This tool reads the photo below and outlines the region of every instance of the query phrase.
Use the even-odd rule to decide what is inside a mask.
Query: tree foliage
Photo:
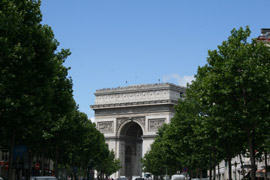
[[[107,163],[111,163],[115,168],[107,171],[110,173],[116,170],[117,162],[112,158],[112,154],[105,145],[105,141],[103,135],[95,128],[95,124],[89,121],[86,115],[78,111],[78,108],[73,98],[72,81],[68,74],[69,69],[63,65],[70,53],[68,49],[58,50],[59,43],[55,38],[52,29],[47,25],[41,24],[42,16],[40,9],[41,0],[0,0],[0,48],[0,115],[1,119],[0,124],[0,136],[1,134],[0,146],[8,147],[10,152],[9,169],[13,168],[13,153],[15,145],[26,145],[32,156],[44,156],[54,160],[56,171],[60,163],[65,166],[85,168],[89,166],[91,160],[95,162],[92,166],[101,166],[104,159],[107,159]],[[12,179],[12,174],[10,170],[9,179]]]
[[[270,113],[269,109],[270,103],[270,51],[268,46],[254,39],[249,42],[250,28],[246,28],[232,29],[230,37],[219,46],[217,50],[211,50],[208,52],[207,63],[204,67],[199,67],[194,81],[188,86],[184,100],[180,100],[177,106],[175,115],[166,131],[165,131],[162,139],[172,151],[172,155],[176,161],[180,163],[182,167],[188,167],[192,169],[207,167],[210,169],[223,159],[227,160],[230,163],[231,158],[248,150],[252,166],[252,178],[255,178],[255,150],[259,150],[268,151],[269,143]],[[163,150],[159,147],[156,153],[161,155]],[[144,162],[148,161],[149,157],[146,156]],[[163,160],[163,164],[168,163]],[[152,154],[152,150],[148,153]],[[143,164],[148,166],[148,163]]]

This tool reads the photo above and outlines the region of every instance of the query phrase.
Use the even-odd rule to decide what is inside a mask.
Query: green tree
[[[207,92],[218,90],[214,88],[208,89],[211,87],[206,87],[207,83],[212,83],[212,80],[208,77],[215,78],[219,78],[214,75],[210,75],[207,70],[208,66],[206,66],[198,68],[198,71],[195,77],[197,77],[190,86],[187,91],[187,98],[191,98],[195,99],[197,106],[196,108],[199,115],[196,119],[195,125],[193,128],[195,133],[197,137],[204,140],[203,143],[205,150],[208,150],[209,160],[210,178],[212,177],[211,170],[220,160],[224,159],[228,162],[229,166],[229,179],[231,179],[231,159],[237,155],[243,150],[244,143],[244,138],[238,126],[234,125],[228,115],[228,111],[224,110],[224,106],[219,106],[216,102],[208,103],[207,98],[209,98]],[[213,94],[209,97],[215,100],[219,98],[219,95]],[[219,113],[219,116],[216,114]]]
[[[151,150],[147,152],[142,160],[143,168],[144,172],[150,172],[154,175],[156,176],[168,174],[170,175],[181,169],[182,167],[180,163],[176,157],[177,156],[174,152],[172,148],[173,140],[175,139],[170,139],[166,137],[167,130],[168,132],[170,127],[170,126],[166,124],[165,124],[160,128],[159,129],[157,135],[158,135],[155,139],[154,143],[151,146]]]
[[[143,160],[142,158],[143,170],[145,172],[149,172],[156,176],[163,175],[167,172],[165,171],[167,167],[165,163],[166,161],[162,155],[164,155],[162,152],[162,146],[160,142],[155,141],[151,146],[151,150],[149,151],[145,154]]]
[[[230,175],[231,173],[231,158],[244,152],[248,149],[252,166],[252,179],[255,179],[255,150],[262,148],[267,151],[269,146],[269,135],[268,131],[270,122],[269,109],[270,94],[269,90],[270,86],[270,53],[269,48],[262,43],[255,40],[248,42],[248,38],[250,34],[249,28],[245,29],[241,28],[238,30],[232,30],[231,36],[218,47],[218,50],[209,51],[208,64],[199,68],[194,82],[187,88],[186,97],[176,107],[176,113],[169,126],[164,133],[162,138],[156,139],[150,152],[146,154],[144,161],[147,168],[155,172],[161,163],[167,164],[166,160],[174,158],[181,166],[195,168],[206,167],[207,163],[210,170],[222,159],[226,159],[229,163]],[[169,150],[173,152],[169,158],[165,158],[166,155],[161,156],[161,154]],[[157,167],[153,166],[156,162]]]
[[[164,141],[169,144],[165,146],[170,148],[173,153],[171,159],[175,159],[184,168],[188,168],[191,176],[197,177],[207,170],[207,167],[211,167],[210,157],[217,153],[217,151],[214,151],[215,147],[215,141],[211,130],[205,127],[205,119],[210,117],[203,113],[203,110],[199,102],[199,97],[197,93],[199,82],[198,80],[191,84],[186,90],[185,98],[180,100],[177,106],[175,106],[175,114],[170,123],[169,128],[165,130],[164,137]]]
[[[108,151],[104,137],[87,118],[84,113],[79,112],[72,94],[72,80],[68,77],[68,69],[63,64],[65,60],[70,54],[69,50],[65,50],[57,51],[58,43],[54,36],[53,32],[49,26],[41,24],[42,16],[40,10],[40,0],[2,0],[0,3],[0,43],[1,47],[0,54],[0,115],[1,119],[0,123],[1,145],[5,145],[10,148],[9,173],[9,179],[12,179],[12,154],[15,145],[20,144],[27,145],[33,156],[40,156],[53,159],[54,160],[56,175],[57,175],[59,165],[70,167],[76,167],[86,169],[90,164],[94,167],[103,165],[105,159],[112,164],[111,169],[107,168],[106,173],[108,174],[117,169],[117,160],[112,160],[112,153]]]
[[[245,138],[245,141],[250,154],[250,159],[252,167],[251,176],[254,180],[256,168],[255,161],[255,149],[260,146],[261,130],[269,130],[269,108],[270,94],[269,90],[270,86],[270,53],[269,48],[262,43],[255,40],[248,42],[248,38],[250,34],[248,26],[246,29],[240,28],[239,30],[233,29],[230,37],[219,46],[217,50],[209,51],[208,64],[198,70],[198,76],[203,73],[203,78],[202,87],[200,92],[201,100],[204,106],[209,108],[210,116],[214,117],[214,122],[217,123],[217,130],[224,134],[224,137],[229,137],[230,142],[224,144],[224,145],[230,143],[232,148],[236,148],[240,137],[240,139]],[[234,150],[229,154],[233,155],[236,150]]]
[[[105,147],[104,151],[106,152],[105,157],[103,160],[104,161],[97,166],[97,167],[100,172],[105,175],[106,179],[111,175],[117,171],[121,168],[120,164],[120,160],[119,159],[115,159],[115,155],[113,151],[108,151]]]
[[[7,141],[10,150],[9,171],[9,178],[12,179],[11,174],[13,162],[12,155],[14,146],[17,144],[26,143],[29,147],[39,139],[41,133],[51,121],[53,116],[52,109],[55,102],[55,98],[58,94],[56,88],[59,87],[59,78],[63,77],[59,71],[65,71],[62,64],[65,59],[69,54],[68,50],[63,50],[59,52],[56,51],[59,44],[56,40],[50,27],[46,25],[41,25],[42,16],[40,10],[40,1],[32,0],[2,0],[0,3],[0,44],[1,48],[0,53],[0,98],[1,96],[0,110],[2,133]],[[68,92],[71,91],[70,86],[66,86]],[[66,79],[60,82],[69,81],[70,84],[70,81]]]

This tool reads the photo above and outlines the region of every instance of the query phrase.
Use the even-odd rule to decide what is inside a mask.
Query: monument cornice
[[[155,135],[143,135],[142,138],[144,139],[148,139],[146,138],[152,139],[158,136],[156,135],[158,134],[153,134]]]
[[[128,139],[128,138],[121,136],[108,136],[104,138],[107,140],[123,140]],[[143,134],[142,139],[149,139],[147,138],[152,139],[158,136],[156,135],[158,134],[152,134],[154,135],[144,135]]]
[[[130,93],[145,92],[152,91],[165,90],[169,90],[180,91],[184,93],[185,93],[186,88],[184,87],[178,86],[171,83],[161,83],[157,84],[150,84],[136,85],[123,87],[113,88],[106,88],[98,90],[96,90],[95,95],[96,96],[108,95],[117,94]]]
[[[104,104],[92,105],[90,106],[93,110],[98,109],[115,108],[132,107],[140,106],[144,106],[161,105],[169,104],[173,105],[177,104],[178,101],[169,99],[170,100],[159,100],[149,101],[133,102],[120,103],[108,104]]]
[[[111,116],[115,117],[116,116],[121,116],[126,115],[128,116],[137,114],[135,115],[138,115],[139,114],[144,116],[145,114],[152,113],[170,112],[174,112],[175,111],[174,108],[175,104],[160,104],[158,105],[139,106],[133,107],[123,107],[115,108],[95,109],[95,116],[97,117],[104,116]]]

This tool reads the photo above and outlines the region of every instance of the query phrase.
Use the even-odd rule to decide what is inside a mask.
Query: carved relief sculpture
[[[98,128],[101,133],[113,133],[114,132],[113,127],[113,121],[105,121],[101,122],[98,122]]]
[[[145,117],[143,116],[139,117],[132,117],[131,120],[137,121],[145,130]]]
[[[145,130],[145,118],[144,116],[140,116],[138,117],[125,117],[117,118],[117,130],[119,130],[120,126],[125,122],[129,120],[138,122]]]
[[[128,117],[125,117],[121,118],[117,118],[117,132],[118,130],[123,123],[128,120]]]
[[[149,131],[157,131],[159,127],[160,128],[165,122],[165,118],[161,118],[157,119],[149,119]]]

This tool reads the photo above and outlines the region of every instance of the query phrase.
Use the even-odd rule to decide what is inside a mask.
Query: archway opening
[[[132,121],[126,124],[125,124],[123,128],[121,129],[120,136],[121,141],[120,145],[120,149],[122,149],[122,154],[120,158],[122,164],[122,168],[120,171],[120,175],[123,176],[130,178],[133,176],[140,176],[141,174],[141,168],[142,148],[142,138],[143,132],[141,127],[135,122]]]

